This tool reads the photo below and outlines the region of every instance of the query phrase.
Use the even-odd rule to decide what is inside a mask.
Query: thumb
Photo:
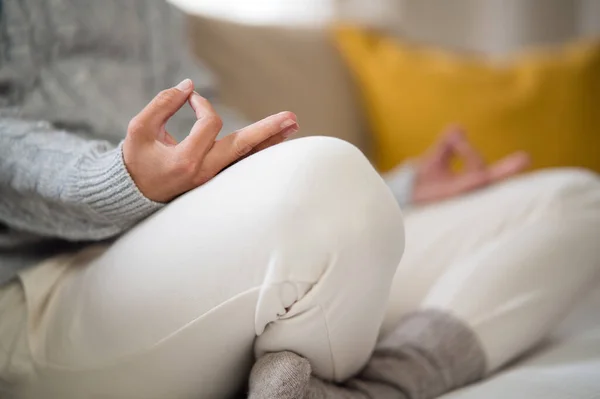
[[[162,127],[187,101],[194,88],[193,82],[189,79],[185,79],[176,86],[162,91],[155,97],[151,101],[135,118],[139,124],[145,127],[158,128]]]

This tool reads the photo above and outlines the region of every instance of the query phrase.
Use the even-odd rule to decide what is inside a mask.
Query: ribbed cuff
[[[416,174],[415,168],[412,164],[407,162],[385,175],[385,181],[390,188],[394,196],[401,207],[406,207],[411,205]]]
[[[90,152],[78,165],[78,180],[76,184],[79,190],[76,194],[81,203],[85,204],[94,215],[100,219],[117,226],[126,227],[134,224],[158,210],[162,208],[165,204],[155,202],[145,197],[139,190],[128,171],[124,162],[121,142],[117,148],[105,152],[97,151]]]

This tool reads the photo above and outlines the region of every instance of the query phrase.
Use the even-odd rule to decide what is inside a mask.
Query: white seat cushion
[[[580,304],[560,326],[550,340],[515,365],[480,383],[445,395],[442,399],[507,399],[590,399],[600,397],[600,285],[588,299]]]

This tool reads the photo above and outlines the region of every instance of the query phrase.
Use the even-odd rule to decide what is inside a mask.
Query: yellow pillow
[[[457,123],[466,128],[470,138],[491,162],[513,151],[521,149],[531,152],[534,167],[563,166],[581,166],[600,171],[600,43],[579,44],[563,49],[526,55],[504,65],[494,64],[483,59],[452,54],[440,51],[412,47],[380,34],[354,27],[340,26],[333,30],[333,37],[359,84],[374,138],[376,164],[382,170],[388,170],[407,158],[420,154],[432,143],[443,128],[450,124]]]

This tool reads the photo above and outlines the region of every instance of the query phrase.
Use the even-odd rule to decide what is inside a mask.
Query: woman
[[[217,141],[222,122],[208,101],[195,92],[190,78],[150,99],[172,81],[199,73],[182,46],[180,17],[161,1],[4,0],[2,11],[2,119],[0,123],[0,220],[2,224],[0,307],[1,378],[31,397],[198,398],[229,397],[244,387],[255,354],[260,358],[251,377],[250,395],[256,398],[320,396],[324,397],[432,397],[491,373],[540,340],[597,275],[599,254],[593,239],[599,230],[598,177],[583,171],[559,171],[525,177],[430,208],[418,209],[406,215],[407,252],[397,271],[404,248],[404,228],[398,204],[423,203],[453,197],[513,175],[524,167],[527,159],[518,154],[488,168],[460,133],[452,130],[420,160],[393,173],[387,187],[360,152],[347,143],[331,138],[307,138],[277,145],[299,129],[295,114],[280,112]],[[457,154],[467,159],[467,172],[458,176],[449,173],[450,159]],[[194,111],[175,114],[187,101]],[[577,254],[578,273],[572,273],[573,254]],[[125,131],[126,138],[116,146],[100,139],[118,141]],[[343,388],[321,381],[345,382]]]

